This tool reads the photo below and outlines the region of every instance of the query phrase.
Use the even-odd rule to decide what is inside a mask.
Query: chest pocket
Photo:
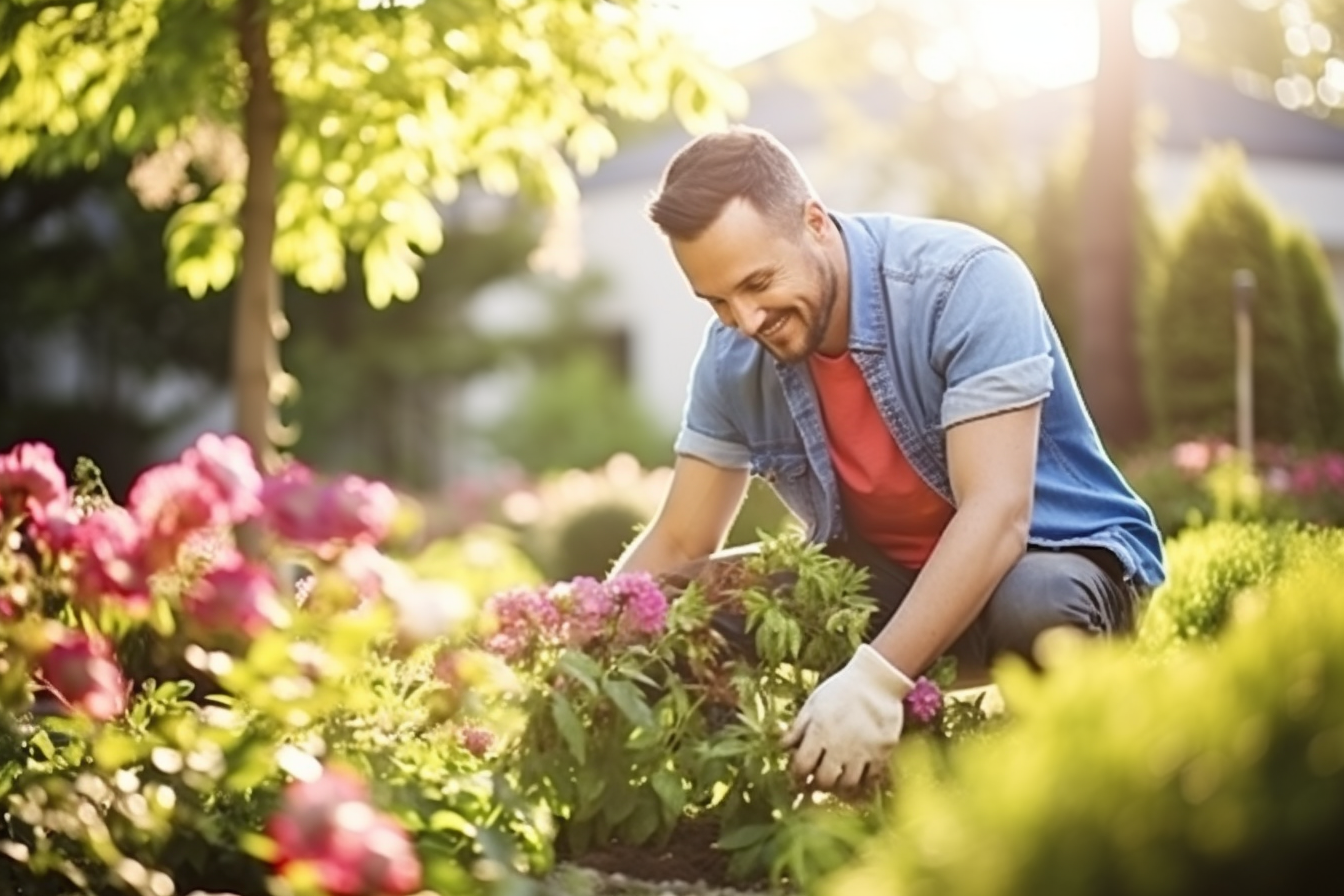
[[[789,453],[753,451],[751,459],[751,473],[766,482],[788,508],[811,528],[815,522],[811,490],[812,477],[806,455],[799,453]]]

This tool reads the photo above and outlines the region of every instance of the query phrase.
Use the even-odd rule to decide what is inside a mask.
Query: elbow
[[[984,528],[992,533],[999,551],[1013,563],[1025,553],[1029,537],[1033,504],[1030,495],[997,494],[984,496],[965,510],[970,510],[983,521]]]

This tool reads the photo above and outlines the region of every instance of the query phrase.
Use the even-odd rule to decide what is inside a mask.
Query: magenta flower
[[[295,462],[281,472],[264,480],[261,495],[264,519],[277,535],[295,543],[319,548],[333,544],[377,543],[383,540],[390,530],[397,508],[396,495],[384,484],[349,475],[330,483],[318,480],[309,468]]]
[[[652,576],[646,573],[627,573],[613,577],[606,585],[621,608],[618,626],[621,634],[627,638],[637,638],[661,633],[665,625],[668,608],[667,598]]]
[[[152,467],[142,472],[132,485],[128,498],[128,509],[144,532],[146,564],[153,571],[160,571],[171,567],[176,561],[179,548],[189,537],[206,528],[231,522],[223,505],[216,500],[212,488],[196,469],[181,463],[170,463]]]
[[[607,628],[617,606],[613,596],[603,583],[592,577],[580,576],[568,582],[555,585],[550,592],[550,599],[566,613],[564,642],[574,647],[583,647],[602,634]]]
[[[77,600],[92,605],[105,598],[114,598],[130,609],[138,611],[148,608],[150,597],[145,556],[145,541],[135,519],[123,509],[114,507],[92,512],[80,520],[74,534],[76,556],[74,579]]]
[[[256,466],[251,446],[240,437],[233,435],[220,436],[214,433],[205,433],[190,447],[183,452],[182,464],[195,472],[203,483],[208,484],[211,498],[227,522],[236,524],[252,518],[261,512],[262,477]]]
[[[64,704],[96,720],[106,721],[120,716],[127,708],[130,687],[113,657],[110,644],[102,638],[62,628],[38,661],[37,675]]]
[[[312,871],[325,891],[338,896],[403,896],[419,889],[423,872],[407,832],[394,818],[376,811],[369,801],[368,787],[358,776],[344,767],[327,766],[315,781],[296,781],[286,788],[279,811],[268,821],[267,830],[277,847],[276,866],[283,875],[303,865]]]
[[[8,452],[0,455],[0,508],[7,508],[6,513],[35,512],[37,508],[69,500],[64,472],[56,461],[54,452],[50,446],[40,443],[19,443]]]
[[[506,659],[515,659],[526,653],[539,643],[554,643],[558,641],[563,618],[559,610],[545,592],[528,588],[513,588],[495,595],[486,602],[486,613],[495,621],[496,629],[486,640],[486,648]]]
[[[941,691],[935,683],[922,675],[915,683],[914,687],[904,698],[905,707],[912,717],[922,723],[927,724],[933,721],[942,710],[943,706],[943,696]]]
[[[459,730],[459,740],[467,751],[478,758],[486,755],[494,744],[494,734],[488,730],[475,726],[465,726]]]
[[[240,555],[234,554],[201,577],[183,596],[183,610],[196,622],[209,629],[229,632],[238,631],[253,638],[275,625],[284,613],[278,602],[276,584],[267,568],[251,564]]]

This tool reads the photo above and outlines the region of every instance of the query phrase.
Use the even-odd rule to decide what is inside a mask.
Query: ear
[[[807,231],[817,240],[824,241],[831,225],[830,217],[823,206],[815,199],[809,199],[804,208],[804,224]]]

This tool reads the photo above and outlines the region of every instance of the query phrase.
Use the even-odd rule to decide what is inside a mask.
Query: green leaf
[[[627,841],[635,845],[641,845],[650,839],[657,831],[660,825],[660,811],[658,806],[651,802],[645,801],[638,804],[636,809],[622,826]]]
[[[559,670],[580,683],[591,693],[595,695],[599,692],[598,680],[601,676],[601,668],[595,659],[588,655],[574,650],[566,650],[560,657],[557,663]]]
[[[139,743],[129,735],[113,729],[103,729],[93,744],[93,757],[96,764],[105,771],[113,771],[128,767],[138,761],[141,756],[141,748]]]
[[[686,793],[681,777],[668,769],[656,771],[650,778],[650,783],[662,804],[664,812],[664,818],[670,822],[681,814],[685,807],[686,801]]]
[[[557,727],[571,754],[581,766],[586,760],[586,733],[569,699],[562,692],[556,691],[552,694],[551,713]]]
[[[602,682],[602,690],[613,702],[625,717],[636,726],[648,729],[654,728],[656,723],[651,710],[637,686],[628,681],[607,679]]]
[[[42,756],[45,760],[50,761],[55,757],[56,749],[47,731],[40,729],[29,740],[30,745],[36,749]]]
[[[717,846],[721,849],[727,851],[739,850],[762,843],[770,837],[775,831],[777,826],[773,824],[752,824],[730,830],[719,839]]]

